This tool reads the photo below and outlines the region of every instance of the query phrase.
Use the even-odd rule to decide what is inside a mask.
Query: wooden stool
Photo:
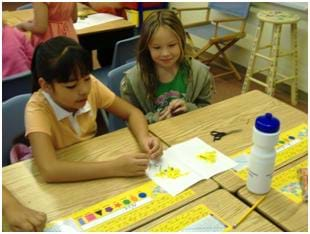
[[[253,45],[246,74],[242,89],[242,93],[246,93],[249,89],[250,81],[254,82],[265,87],[266,89],[266,94],[273,95],[276,84],[286,81],[290,80],[291,88],[291,103],[296,106],[297,102],[297,90],[298,68],[297,34],[297,23],[300,19],[299,15],[295,15],[287,12],[279,11],[262,11],[257,14],[257,18],[259,19],[259,23]],[[286,52],[282,51],[280,53],[280,40],[282,25],[285,24],[290,24],[291,28],[291,51]],[[292,68],[293,74],[289,76],[286,76],[278,72],[277,69],[278,57],[291,56],[292,58]],[[266,23],[271,23],[273,27],[273,35],[271,44],[265,45],[260,47],[260,42],[265,22]],[[270,62],[270,66],[269,67],[253,71],[254,69],[256,57],[264,59]],[[254,73],[269,71],[268,75],[265,83],[253,77]],[[269,56],[258,53],[257,51],[269,48]]]

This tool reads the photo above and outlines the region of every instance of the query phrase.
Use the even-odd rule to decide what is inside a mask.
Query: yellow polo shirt
[[[49,95],[41,89],[33,94],[26,106],[25,113],[25,125],[26,131],[25,135],[28,136],[30,133],[37,132],[45,133],[49,135],[56,150],[60,149],[65,147],[91,138],[95,136],[97,128],[96,119],[97,109],[102,108],[107,108],[114,102],[115,94],[99,81],[95,78],[91,76],[91,90],[85,105],[76,112],[74,116],[72,112],[67,111],[55,103]]]

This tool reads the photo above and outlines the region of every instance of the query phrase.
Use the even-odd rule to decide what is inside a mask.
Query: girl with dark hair
[[[143,111],[149,123],[151,123],[169,118],[176,115],[190,111],[209,104],[211,97],[213,85],[213,79],[209,71],[208,67],[197,60],[190,58],[186,45],[186,35],[183,27],[180,21],[174,12],[169,10],[152,12],[143,23],[138,46],[137,60],[138,64],[126,72],[121,84],[121,96]]]
[[[141,111],[117,96],[99,81],[90,75],[91,67],[91,59],[88,53],[74,40],[64,37],[57,37],[47,41],[36,48],[32,62],[33,88],[34,93],[27,104],[25,113],[26,133],[32,148],[33,156],[44,179],[48,182],[56,182],[77,181],[116,176],[134,176],[143,175],[150,159],[158,158],[162,153],[162,148],[159,140],[148,133],[147,123]],[[97,128],[96,121],[96,113],[99,108],[103,108],[126,121],[138,142],[142,152],[123,155],[114,160],[99,162],[71,162],[57,159],[55,151],[82,141],[87,140],[95,136]]]

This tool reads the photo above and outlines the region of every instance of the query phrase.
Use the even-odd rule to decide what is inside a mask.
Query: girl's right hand
[[[159,113],[159,121],[171,118],[172,116],[170,107],[169,106],[167,107]]]
[[[24,231],[31,232],[42,232],[44,228],[47,219],[46,214],[38,211],[33,210],[27,207],[25,207],[17,202],[14,203],[7,207],[7,209],[4,209],[4,214],[6,218],[6,220],[12,232],[13,231],[24,232]]]
[[[129,155],[127,154],[120,157],[114,160],[115,166],[115,176],[139,176],[144,175],[149,163],[149,159],[148,154],[144,153],[137,153]]]

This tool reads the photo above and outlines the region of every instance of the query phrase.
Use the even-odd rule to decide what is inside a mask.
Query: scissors
[[[223,137],[229,134],[236,133],[242,131],[242,129],[236,129],[234,130],[228,131],[228,132],[212,131],[210,133],[211,136],[213,136],[213,141],[215,141],[219,140]]]

